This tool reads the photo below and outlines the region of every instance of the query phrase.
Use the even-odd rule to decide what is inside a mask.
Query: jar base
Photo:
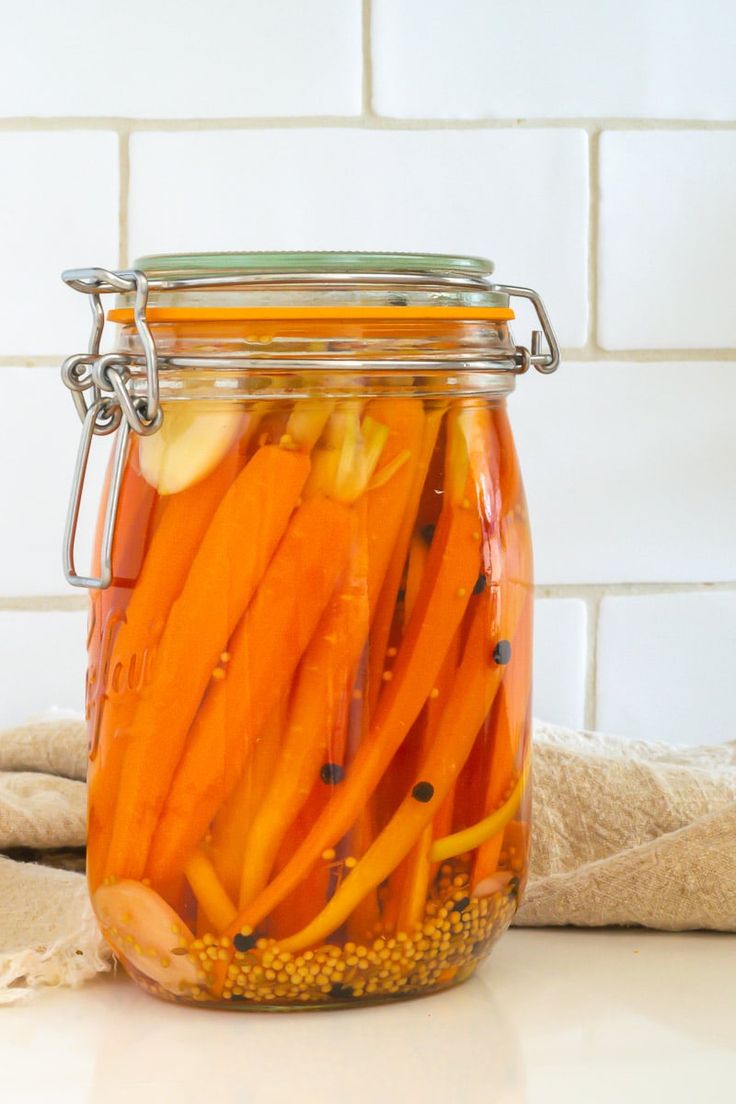
[[[293,963],[305,972],[303,988],[308,995],[302,1000],[298,991],[288,994],[287,1000],[281,1000],[282,993],[273,993],[272,982],[266,982],[267,991],[261,995],[253,982],[251,992],[243,992],[243,981],[237,978],[226,983],[224,996],[203,986],[192,992],[168,990],[118,953],[127,974],[146,992],[170,1003],[199,1008],[254,1012],[325,1011],[388,1004],[435,994],[462,984],[485,958],[509,925],[517,906],[516,887],[509,892],[498,892],[481,902],[478,898],[459,900],[460,905],[467,902],[469,915],[477,918],[480,909],[487,913],[482,929],[474,929],[474,920],[469,920],[467,933],[458,933],[449,943],[441,942],[441,960],[421,960],[415,953],[430,954],[430,940],[440,938],[440,931],[431,932],[432,921],[423,929],[418,925],[413,941],[404,933],[386,941],[386,946],[379,950],[362,947],[347,946],[347,951],[335,945],[306,952],[307,964],[298,959]],[[330,986],[325,977],[323,989],[315,989],[312,975],[321,955],[330,955],[321,969],[330,970],[330,961],[349,966],[348,973],[342,967],[336,975],[341,979]],[[358,968],[358,962],[371,964],[363,969]],[[383,963],[378,956],[381,952],[388,956]],[[263,967],[256,965],[258,977],[263,973]],[[462,923],[457,917],[454,924],[459,928]],[[264,953],[254,949],[253,956]],[[274,956],[271,947],[265,953]],[[246,956],[240,954],[241,965]]]
[[[123,965],[130,979],[148,994],[166,1003],[203,1010],[238,1012],[254,1014],[274,1014],[331,1012],[389,1005],[423,999],[460,987],[474,975],[478,966],[488,957],[490,952],[450,980],[424,989],[407,990],[391,994],[387,993],[343,999],[328,999],[319,1003],[311,1002],[278,1004],[243,1000],[208,999],[200,1000],[171,994],[137,974]]]

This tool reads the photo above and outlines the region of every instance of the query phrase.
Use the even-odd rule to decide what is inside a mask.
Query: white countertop
[[[420,1000],[360,1010],[275,1015],[209,1011],[170,1006],[143,994],[123,977],[103,977],[80,990],[47,992],[28,1004],[0,1009],[0,1098],[4,1104],[174,1104],[362,1104],[476,1104],[701,1104],[731,1104],[736,1098],[736,942],[733,936],[697,933],[677,935],[639,931],[512,930],[475,977],[454,991]]]

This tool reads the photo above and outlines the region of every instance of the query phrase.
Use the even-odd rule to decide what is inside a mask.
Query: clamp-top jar
[[[530,542],[523,488],[504,403],[517,374],[531,366],[552,372],[559,362],[556,340],[536,292],[491,284],[489,261],[422,255],[320,254],[224,254],[142,258],[131,271],[82,270],[65,273],[66,283],[90,296],[95,320],[89,353],[68,358],[62,372],[84,424],[64,546],[67,578],[91,591],[87,709],[90,728],[88,873],[93,904],[106,937],[133,977],[157,996],[243,1008],[325,1007],[412,996],[449,986],[468,976],[512,918],[525,877],[529,839],[529,758],[532,595]],[[116,433],[97,537],[98,574],[83,578],[75,570],[74,543],[87,462],[95,434]],[[533,300],[542,328],[525,348],[514,344],[508,328],[515,294]],[[107,318],[119,327],[114,353],[100,353],[104,295],[119,296]]]

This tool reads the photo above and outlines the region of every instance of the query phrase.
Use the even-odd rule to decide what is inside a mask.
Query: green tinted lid
[[[150,277],[175,273],[180,275],[189,274],[253,272],[294,274],[303,273],[438,273],[465,276],[478,280],[488,277],[495,269],[492,261],[477,257],[434,254],[387,252],[353,252],[319,251],[295,252],[284,251],[266,252],[228,252],[148,255],[135,260],[133,267],[142,270]]]

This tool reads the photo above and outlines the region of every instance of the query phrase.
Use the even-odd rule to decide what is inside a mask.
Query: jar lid
[[[135,260],[133,267],[142,271],[150,278],[172,276],[175,272],[177,276],[213,274],[264,273],[302,274],[307,273],[382,273],[393,274],[460,275],[483,280],[494,272],[494,264],[490,260],[473,256],[395,252],[287,251],[250,251],[177,254],[156,254],[143,256]]]
[[[150,255],[136,259],[134,269],[145,273],[149,291],[147,318],[152,322],[251,320],[332,320],[356,321],[451,319],[502,322],[515,318],[505,289],[495,287],[489,279],[494,267],[491,261],[479,257],[389,252],[283,252],[230,252]],[[133,320],[131,295],[122,293],[107,318],[112,322],[129,323]]]

